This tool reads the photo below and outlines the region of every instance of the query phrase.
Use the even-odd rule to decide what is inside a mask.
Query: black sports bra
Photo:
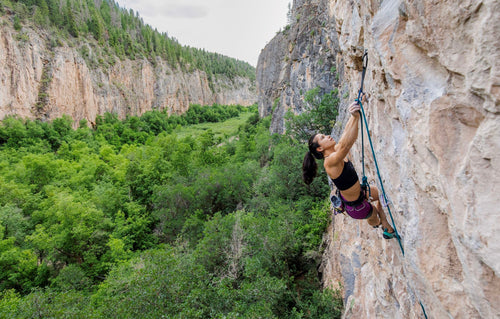
[[[344,165],[343,169],[341,173],[336,179],[332,179],[333,182],[338,189],[342,191],[342,190],[346,190],[353,186],[359,180],[357,174],[351,161],[349,160],[348,162],[344,163]]]

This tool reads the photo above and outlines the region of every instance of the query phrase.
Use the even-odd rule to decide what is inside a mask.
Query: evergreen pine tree
[[[70,0],[67,0],[66,5],[65,16],[66,24],[65,22],[68,32],[74,37],[78,37],[79,35],[77,24],[75,20],[75,17],[73,13]]]

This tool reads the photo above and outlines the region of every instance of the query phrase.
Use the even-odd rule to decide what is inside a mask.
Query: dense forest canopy
[[[148,58],[153,64],[158,57],[167,61],[173,67],[179,67],[184,70],[190,71],[196,69],[204,71],[211,77],[217,75],[224,75],[229,77],[242,76],[255,80],[255,68],[246,62],[200,49],[181,45],[176,39],[158,31],[143,22],[142,18],[135,11],[122,8],[112,0],[0,0],[0,13],[9,17],[17,31],[21,32],[19,39],[23,38],[22,30],[23,26],[32,24],[36,27],[48,30],[51,34],[50,39],[52,47],[61,45],[62,40],[72,42],[80,40],[84,42],[97,41],[96,49],[102,50],[100,63],[113,63],[114,56],[124,59]]]
[[[130,116],[122,121],[110,113],[98,118],[95,127],[89,129],[84,120],[75,131],[70,118],[64,117],[48,123],[9,117],[0,123],[0,285],[0,318],[52,317],[57,318],[207,318],[211,317],[310,318],[339,318],[342,304],[338,291],[321,290],[317,268],[320,260],[322,236],[329,221],[328,185],[321,177],[308,187],[302,183],[300,166],[305,149],[304,143],[290,135],[269,135],[270,118],[259,119],[256,107],[226,106],[192,106],[187,114],[169,116],[165,111],[150,111],[139,117]],[[234,119],[240,124],[227,134],[209,129],[186,135],[181,132],[196,127],[196,123],[212,122],[224,129]]]

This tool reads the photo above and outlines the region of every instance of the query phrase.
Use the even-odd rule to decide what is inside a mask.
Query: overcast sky
[[[282,30],[287,22],[288,5],[293,0],[116,0],[121,7],[138,11],[145,23],[177,39],[181,44],[223,54],[249,63],[256,66],[259,53],[281,28]]]

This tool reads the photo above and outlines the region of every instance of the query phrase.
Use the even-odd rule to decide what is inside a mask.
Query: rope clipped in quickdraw
[[[366,49],[363,56],[363,66],[360,89],[359,88],[357,102],[360,107],[360,111],[362,119],[361,121],[362,149],[362,165],[363,173],[361,187],[365,189],[371,190],[370,189],[365,172],[365,166],[364,143],[364,133],[363,124],[365,127],[370,145],[380,184],[384,202],[388,204],[388,200],[383,185],[374,149],[369,130],[367,121],[362,103],[362,97],[364,94],[363,90],[364,80],[368,63],[368,53]],[[394,230],[394,234],[397,239],[403,255],[404,257],[404,249],[402,245],[400,236],[399,235],[389,206],[386,206],[388,210]]]
[[[361,147],[362,151],[362,178],[361,187],[365,192],[368,191],[369,198],[370,196],[371,198],[371,190],[369,186],[367,177],[365,173],[364,150],[364,138],[363,121],[361,121],[361,139],[362,143]],[[356,100],[359,105],[361,105],[362,98],[364,94],[363,89],[364,82],[366,71],[368,64],[368,53],[366,49],[363,56],[363,67],[362,72],[361,83],[360,88],[358,92],[358,97]],[[361,111],[360,110],[360,114],[363,115]]]
[[[361,122],[362,140],[362,162],[363,168],[362,187],[366,187],[370,189],[367,182],[367,178],[365,174],[364,155],[364,145],[363,121],[366,130],[374,161],[380,185],[383,196],[383,200],[388,203],[388,201],[385,190],[383,184],[374,149],[369,130],[368,125],[361,99],[364,94],[363,89],[364,80],[368,61],[368,55],[366,49],[363,56],[363,67],[360,90],[359,88],[357,101],[360,106],[360,111],[362,118]],[[401,238],[398,233],[389,205],[388,204],[387,209],[394,229],[394,234],[397,239],[403,255],[403,257],[406,256],[401,242]],[[425,318],[427,319],[427,315],[424,306],[419,299],[419,303],[423,312]]]

